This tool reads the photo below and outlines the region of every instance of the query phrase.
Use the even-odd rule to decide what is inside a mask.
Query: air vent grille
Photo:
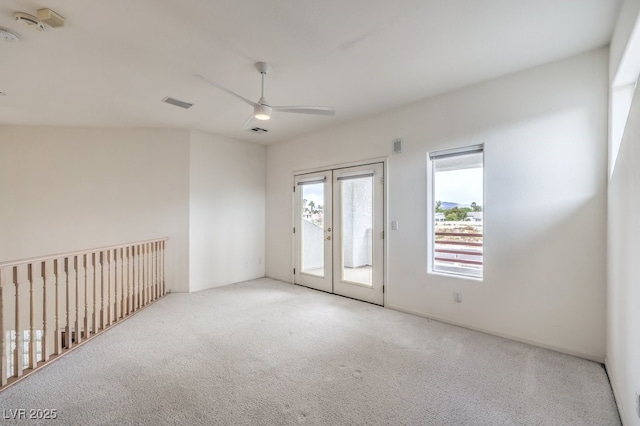
[[[394,139],[392,143],[393,143],[393,153],[396,154],[401,154],[402,152],[403,139],[401,138],[397,138],[399,139]]]
[[[246,130],[253,133],[260,134],[267,133],[268,131],[268,130],[263,128],[257,127],[247,128]]]
[[[178,107],[180,107],[186,109],[188,109],[193,106],[193,104],[175,99],[170,97],[166,97],[161,101]]]

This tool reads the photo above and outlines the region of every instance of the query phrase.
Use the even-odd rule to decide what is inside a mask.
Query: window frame
[[[426,209],[427,213],[426,217],[427,233],[427,264],[426,273],[429,275],[436,275],[480,282],[484,281],[485,267],[484,242],[486,233],[484,223],[486,219],[485,214],[485,173],[484,169],[485,159],[485,150],[484,143],[442,150],[431,151],[427,153],[426,160],[427,164],[426,171]],[[483,263],[480,277],[468,274],[443,271],[434,269],[435,259],[435,187],[434,160],[450,157],[475,153],[482,152],[482,181],[483,203],[482,207],[483,215],[482,239],[483,243]]]

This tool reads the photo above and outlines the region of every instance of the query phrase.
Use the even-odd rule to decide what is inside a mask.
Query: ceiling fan
[[[278,106],[270,105],[264,96],[264,85],[265,77],[271,68],[269,64],[264,62],[258,62],[254,64],[256,68],[261,74],[262,80],[261,95],[257,103],[245,97],[236,93],[217,83],[213,82],[198,74],[192,76],[233,96],[253,107],[253,114],[246,120],[244,127],[255,118],[259,120],[269,120],[273,111],[316,115],[335,116],[335,108],[332,106]]]

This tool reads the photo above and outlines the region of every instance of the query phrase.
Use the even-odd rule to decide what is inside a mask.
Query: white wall
[[[637,217],[640,207],[640,97],[635,95],[614,173],[609,183],[609,245],[608,249],[609,269],[607,347],[607,367],[616,396],[621,415],[626,424],[640,424],[640,419],[635,410],[635,394],[640,392],[640,287],[638,279],[640,275],[640,245],[640,222]]]
[[[292,280],[292,171],[389,155],[387,236],[388,250],[387,306],[530,342],[601,361],[605,355],[605,264],[608,50],[602,49],[447,94],[387,113],[326,131],[267,147],[267,276],[288,281]],[[479,282],[426,274],[426,154],[430,151],[485,142],[485,279]],[[404,137],[404,153],[392,156],[392,138]],[[463,304],[453,303],[453,291],[463,292]],[[390,231],[390,220],[399,220],[399,231]]]
[[[190,290],[194,291],[238,282],[264,276],[265,196],[265,147],[238,141],[198,131],[192,131],[190,145],[190,185],[189,212],[190,234],[189,242]]]
[[[635,219],[640,208],[640,99],[634,87],[640,68],[635,52],[640,51],[640,44],[636,35],[632,36],[632,29],[638,30],[640,15],[640,0],[624,0],[611,45],[610,76],[612,87],[610,113],[612,131],[609,144],[613,156],[610,160],[612,168],[608,191],[608,257],[607,368],[622,420],[625,425],[640,425],[640,414],[636,412],[636,402],[640,393],[640,288],[638,284],[640,249],[637,242],[640,238],[640,223]],[[621,100],[621,94],[626,98]]]
[[[628,74],[623,70],[620,69],[626,55],[630,54],[632,51],[628,50],[628,42],[632,35],[636,22],[638,16],[640,12],[640,0],[623,0],[621,4],[619,15],[614,33],[611,40],[610,47],[610,68],[609,78],[612,83],[616,80],[624,80]],[[615,85],[625,84],[625,81],[617,81]]]
[[[170,237],[167,248],[166,273],[168,287],[173,291],[188,291],[188,198],[189,132],[175,130],[35,127],[0,127],[0,262],[163,237]]]

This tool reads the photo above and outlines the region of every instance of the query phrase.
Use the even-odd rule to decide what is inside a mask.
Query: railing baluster
[[[69,258],[65,256],[64,261],[64,266],[66,289],[66,315],[65,336],[63,344],[64,348],[68,349],[71,348],[71,333],[70,310],[70,298],[69,275],[69,267],[68,263]]]
[[[48,323],[47,300],[47,286],[46,265],[46,261],[41,261],[41,276],[43,284],[43,326],[41,342],[42,358],[42,362],[47,362],[49,358],[48,349]]]
[[[0,387],[5,386],[7,383],[8,374],[7,370],[6,347],[6,333],[4,325],[4,305],[3,282],[3,276],[4,270],[0,268],[0,333],[1,331],[0,338]]]
[[[88,300],[88,295],[89,291],[88,284],[88,254],[85,253],[83,256],[84,282],[84,316],[83,320],[84,334],[84,339],[88,338],[90,334],[89,323]]]
[[[116,318],[116,322],[120,319],[124,318],[124,302],[123,298],[124,284],[124,267],[123,248],[118,248],[120,249],[115,249],[116,254],[118,257],[118,262],[120,266],[119,271],[119,284],[118,291],[115,304],[117,313]]]
[[[18,266],[13,266],[13,280],[15,287],[15,346],[13,355],[14,357],[14,376],[19,378],[22,374],[23,367],[22,350],[23,352],[22,343],[22,331],[20,325],[20,316],[19,287]]]
[[[30,262],[27,266],[27,277],[29,284],[29,342],[28,365],[28,369],[34,369],[37,365],[37,360],[35,319],[35,302],[34,298],[33,275],[33,266]]]
[[[147,304],[153,300],[153,248],[151,242],[147,246],[148,259],[147,261],[148,267],[147,265],[148,273],[148,285],[147,283],[148,293]]]
[[[155,272],[155,260],[156,262],[155,253],[155,243],[150,243],[150,296],[151,300],[155,300],[156,297],[155,292],[155,285],[156,281]]]
[[[153,271],[152,267],[153,263],[153,259],[152,244],[149,243],[147,246],[148,258],[148,297],[147,304],[153,300]]]
[[[154,257],[155,261],[154,266],[154,272],[155,277],[154,282],[155,290],[154,288],[155,293],[155,297],[156,299],[160,297],[159,290],[159,242],[155,242],[154,245]]]
[[[149,257],[149,247],[147,243],[143,244],[144,250],[144,296],[143,300],[145,307],[148,303],[149,299]]]
[[[54,319],[55,323],[54,338],[55,354],[60,355],[62,351],[62,347],[61,334],[59,320],[59,284],[58,263],[58,259],[54,259],[54,283],[55,295],[54,299],[55,305]]]
[[[120,248],[115,250],[118,254],[120,266],[120,280],[119,295],[116,300],[117,307],[118,311],[117,319],[121,319],[125,317],[124,310],[124,266],[125,268],[124,261],[124,248]]]
[[[79,344],[81,341],[81,333],[80,310],[80,304],[79,281],[78,256],[74,256],[74,263],[75,285],[75,330],[73,331],[75,338],[75,344]]]
[[[142,270],[141,253],[142,255],[141,245],[137,245],[138,269],[138,277],[137,296],[136,294],[137,302],[137,308],[138,310],[142,306],[141,302],[141,298],[142,290],[141,291],[142,283]]]
[[[141,307],[145,305],[147,301],[147,267],[146,244],[141,244],[140,250],[141,254],[140,258],[142,259],[142,266],[140,269],[142,273],[142,279],[140,280],[142,295],[141,301],[140,305]]]
[[[147,291],[148,295],[147,300],[148,305],[152,300],[153,293],[152,290],[153,277],[152,270],[152,260],[153,262],[152,249],[150,242],[147,246],[147,269],[148,273],[147,280]]]
[[[164,239],[161,243],[162,258],[161,259],[161,279],[162,293],[163,297],[166,293],[165,278],[165,243]]]
[[[118,321],[118,250],[114,248],[113,253],[113,310],[114,321]]]
[[[147,248],[146,243],[142,245],[142,307],[146,306],[147,300],[147,283],[148,279],[147,274]]]
[[[123,311],[123,315],[129,316],[130,312],[130,287],[131,283],[130,278],[130,267],[129,250],[129,246],[122,250],[125,250],[126,277],[126,281],[124,299],[126,303],[126,311]]]
[[[111,275],[112,269],[111,256],[111,252],[110,248],[107,252],[107,268],[108,272],[107,289],[107,299],[106,303],[107,309],[107,325],[112,325],[111,300]]]
[[[130,253],[131,257],[130,261],[131,267],[130,295],[131,310],[132,314],[136,310],[135,305],[135,295],[136,281],[137,283],[136,276],[137,272],[135,250],[135,245],[130,246]]]
[[[106,324],[105,320],[104,301],[104,272],[105,274],[104,267],[104,253],[102,250],[100,253],[100,268],[101,272],[100,281],[100,329],[103,330]]]
[[[92,261],[93,277],[93,303],[92,318],[93,328],[92,330],[95,335],[99,329],[98,323],[99,324],[97,304],[97,288],[96,269],[97,271],[96,264],[96,254],[97,253],[93,252],[91,257]]]
[[[118,272],[117,253],[117,249],[112,250],[113,254],[112,262],[113,268],[113,283],[114,287],[113,288],[112,297],[110,307],[111,313],[112,315],[110,325],[118,319],[117,312],[117,301],[118,279]]]
[[[156,296],[156,258],[155,243],[151,243],[150,245],[151,249],[151,260],[152,260],[150,264],[151,272],[151,297],[155,302]]]

